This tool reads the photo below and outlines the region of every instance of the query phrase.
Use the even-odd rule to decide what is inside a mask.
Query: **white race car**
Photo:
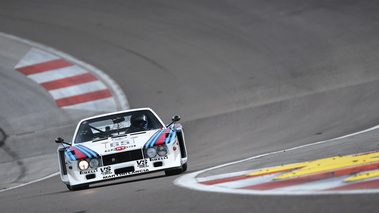
[[[182,125],[175,123],[180,120],[180,116],[174,116],[171,123],[166,126],[156,114],[154,111],[149,108],[136,109],[100,115],[81,120],[78,124],[71,143],[65,142],[62,138],[58,137],[55,142],[61,144],[57,149],[60,171],[60,177],[69,190],[76,190],[88,188],[89,184],[122,177],[133,175],[159,171],[164,171],[166,175],[174,175],[179,174],[187,170],[187,153],[183,129]]]

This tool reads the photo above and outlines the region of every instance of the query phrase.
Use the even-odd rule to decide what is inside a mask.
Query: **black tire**
[[[181,172],[183,172],[187,171],[187,161],[186,163],[182,165],[182,167],[183,171]]]
[[[89,185],[87,184],[78,185],[74,186],[71,186],[67,184],[67,186],[66,184],[67,188],[71,191],[74,191],[88,189],[89,187]]]
[[[180,167],[182,168],[175,169],[165,170],[166,177],[167,176],[171,176],[180,174],[186,171],[187,169],[187,163],[184,164]]]

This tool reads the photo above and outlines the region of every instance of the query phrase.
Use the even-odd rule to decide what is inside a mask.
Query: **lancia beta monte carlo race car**
[[[179,174],[187,170],[187,154],[183,129],[181,124],[175,123],[180,120],[180,116],[174,116],[171,123],[166,126],[156,114],[156,113],[149,108],[136,109],[100,115],[81,120],[78,124],[71,143],[65,142],[62,138],[58,137],[55,142],[61,144],[57,149],[60,171],[61,180],[66,184],[69,190],[76,190],[88,188],[89,184],[107,180],[139,174],[160,171],[164,171],[166,175],[174,175]]]

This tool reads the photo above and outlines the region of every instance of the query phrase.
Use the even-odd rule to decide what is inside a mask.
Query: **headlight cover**
[[[95,158],[92,158],[89,162],[89,166],[92,168],[97,168],[100,164],[99,159]]]
[[[168,149],[166,145],[159,145],[161,146],[156,146],[147,148],[145,151],[145,156],[151,158],[153,158],[157,156],[157,155],[162,156],[166,156],[168,152]]]
[[[145,151],[147,157],[152,158],[156,156],[157,155],[157,151],[156,147],[150,147],[146,149],[146,153]]]
[[[81,160],[78,165],[80,170],[87,170],[89,167],[89,163],[85,160]]]
[[[157,152],[159,156],[166,156],[167,154],[167,146],[166,145],[162,145],[157,147]]]

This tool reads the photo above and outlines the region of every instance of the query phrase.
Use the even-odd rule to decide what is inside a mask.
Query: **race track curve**
[[[0,15],[0,31],[43,44],[61,51],[98,68],[114,79],[127,96],[131,107],[152,107],[167,123],[174,114],[180,114],[186,134],[189,158],[189,173],[251,157],[338,137],[363,130],[379,124],[377,91],[379,91],[379,18],[377,1],[327,1],[295,0],[283,1],[251,0],[184,1],[168,0],[131,1],[101,0],[62,1],[50,0],[26,1],[1,0]],[[278,196],[241,195],[200,191],[182,188],[172,183],[180,176],[167,177],[157,173],[149,175],[133,177],[95,185],[88,190],[69,192],[56,176],[28,185],[0,193],[0,205],[3,212],[118,212],[122,211],[137,212],[352,212],[376,211],[379,194],[345,194]],[[257,161],[231,168],[230,171],[250,170],[329,157],[336,155],[347,155],[379,150],[374,132],[366,135],[354,136],[338,143],[315,146],[304,152]],[[60,127],[68,128],[67,123],[57,122],[54,128],[58,137]],[[39,138],[44,140],[53,142],[53,138]]]

